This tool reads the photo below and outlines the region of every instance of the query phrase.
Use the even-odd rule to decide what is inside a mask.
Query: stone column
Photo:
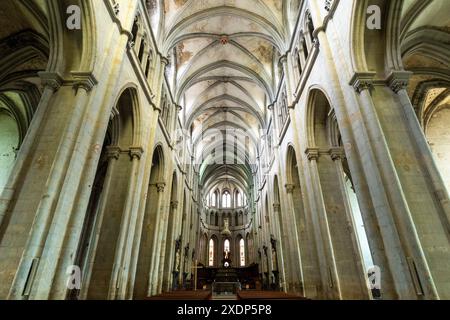
[[[369,72],[367,73],[356,73],[350,82],[354,87],[360,98],[361,105],[360,109],[363,116],[367,120],[367,133],[370,142],[369,146],[373,146],[372,152],[376,153],[378,160],[376,165],[380,168],[377,184],[379,189],[372,196],[374,202],[379,203],[377,217],[383,239],[390,270],[395,285],[396,293],[400,299],[417,299],[416,290],[413,283],[413,277],[408,267],[407,256],[412,256],[412,252],[416,250],[411,248],[417,243],[417,236],[413,224],[409,223],[405,224],[403,218],[395,217],[399,214],[403,216],[411,222],[410,212],[403,193],[400,189],[400,182],[393,166],[394,166],[376,110],[375,106],[372,99],[371,92],[374,88],[373,79],[375,73]],[[408,232],[401,232],[402,227],[410,229]],[[391,202],[395,203],[396,207],[391,207]],[[405,238],[411,238],[403,244]],[[388,173],[389,171],[389,176],[381,176]],[[375,145],[373,141],[379,141]],[[372,168],[365,170],[373,170],[373,166]]]
[[[281,222],[279,218],[281,214],[281,207],[279,203],[274,203],[273,205],[274,215],[278,222],[278,231],[276,232],[277,236],[280,240],[276,251],[279,256],[277,256],[281,269],[278,270],[280,274],[280,280],[283,284],[282,286],[284,291],[290,291],[294,292],[298,290],[295,285],[296,281],[296,276],[299,275],[302,279],[302,274],[301,270],[296,270],[294,262],[296,256],[296,252],[298,248],[293,242],[294,238],[292,227],[292,220],[290,212],[293,212],[286,207],[286,214],[284,214],[284,218]]]
[[[55,211],[58,211],[59,207],[53,208],[58,202],[60,195],[61,187],[65,178],[65,174],[63,174],[68,167],[76,140],[73,136],[76,136],[83,120],[88,102],[88,95],[90,91],[96,83],[95,78],[91,75],[80,75],[78,81],[72,86],[65,86],[58,91],[60,104],[64,95],[70,95],[74,100],[73,107],[73,111],[60,141],[58,141],[60,147],[58,149],[53,160],[53,164],[49,173],[44,191],[43,192],[44,196],[40,200],[25,248],[13,283],[11,287],[10,297],[21,295],[21,291],[24,286],[30,270],[30,261],[36,260],[40,261],[37,272],[36,283],[31,294],[37,298],[39,297],[46,298],[50,292],[51,288],[51,278],[59,260],[53,258],[47,259],[41,259],[44,254],[49,253],[51,246],[64,239],[65,229],[70,218],[70,214],[62,215],[54,215]],[[65,194],[61,196],[73,196]],[[75,90],[75,96],[72,94]],[[56,246],[54,249],[59,250]],[[54,229],[58,226],[58,230]]]
[[[156,273],[158,273],[157,284],[157,292],[160,293],[162,288],[162,284],[164,272],[165,254],[167,238],[168,221],[171,209],[171,202],[167,206],[168,200],[166,198],[161,209],[162,213],[160,219],[161,219],[160,224],[160,228],[158,232],[158,244],[157,255],[159,256],[158,261],[157,269]],[[170,197],[170,193],[168,193],[167,196]]]
[[[157,271],[159,264],[159,250],[158,252],[159,244],[159,231],[161,227],[161,221],[163,213],[162,212],[162,204],[164,196],[165,183],[157,183],[157,192],[159,193],[157,206],[159,209],[157,213],[155,231],[153,243],[151,263],[150,271],[149,275],[149,290],[148,295],[152,296],[157,294],[157,287],[158,279],[159,275],[158,275]]]
[[[109,294],[109,299],[125,299],[129,285],[128,282],[129,274],[129,267],[135,229],[137,211],[139,202],[136,196],[141,194],[137,189],[138,185],[139,170],[140,160],[144,150],[140,147],[130,147],[129,153],[131,161],[131,171],[127,198],[121,223],[121,228],[118,243],[116,247],[115,261],[112,273]]]
[[[289,289],[295,292],[298,292],[304,296],[306,295],[304,284],[305,284],[302,261],[302,255],[304,254],[301,249],[302,244],[300,243],[299,236],[298,223],[296,215],[295,208],[293,201],[293,194],[295,190],[295,186],[292,184],[287,184],[285,185],[287,201],[285,211],[286,209],[285,217],[286,221],[283,223],[285,232],[282,236],[289,247],[287,251],[290,261],[292,274],[288,277],[290,282]]]
[[[344,207],[347,227],[348,231],[351,236],[353,247],[353,251],[354,253],[353,258],[356,263],[357,269],[359,273],[361,288],[363,294],[367,294],[366,296],[360,298],[369,298],[370,296],[368,289],[368,283],[365,269],[364,264],[362,257],[362,251],[359,242],[357,234],[352,210],[349,197],[347,193],[343,167],[342,165],[342,161],[345,157],[345,153],[343,149],[338,147],[334,147],[330,149],[330,155],[332,159],[335,166],[337,176]]]
[[[133,46],[135,50],[136,56],[138,56],[142,40],[143,42],[144,40],[144,33],[143,26],[142,22],[138,24],[139,28],[136,38],[134,42],[134,46]]]
[[[287,98],[287,104],[289,107],[292,103],[294,99],[293,98],[293,94],[294,90],[292,88],[294,81],[292,77],[292,73],[290,71],[288,67],[288,61],[287,56],[288,52],[286,54],[282,55],[279,60],[282,64],[284,75],[286,88]],[[281,127],[280,130],[282,129]]]
[[[155,73],[155,77],[153,83],[157,84],[156,85],[154,89],[156,91],[154,91],[156,95],[155,101],[159,101],[157,102],[160,103],[162,96],[162,87],[164,80],[165,69],[169,63],[169,62],[168,58],[161,56],[160,55],[160,60],[158,64],[157,65],[157,69]]]
[[[149,49],[150,44],[147,44],[144,50],[143,59],[142,57],[141,65],[142,71],[144,75],[144,77],[147,77],[147,75],[145,75],[146,68],[148,63],[149,54],[150,52],[150,47]]]
[[[321,276],[324,295],[329,299],[342,299],[342,295],[340,289],[340,284],[331,235],[328,222],[328,219],[319,176],[317,162],[319,158],[319,148],[308,148],[305,152],[309,161],[309,168],[312,197],[311,201],[311,209],[313,213],[313,224],[315,227],[315,240],[317,245],[320,269]]]
[[[174,220],[172,224],[172,230],[168,230],[171,223],[167,220],[167,225],[165,229],[165,233],[163,236],[165,243],[161,244],[164,249],[162,252],[164,254],[161,258],[162,261],[160,265],[163,275],[162,279],[160,279],[162,290],[169,290],[171,286],[171,278],[173,270],[171,270],[173,263],[175,243],[175,233],[176,223],[175,218],[177,213],[178,205],[178,201],[175,200],[170,202],[170,209],[169,218]],[[170,235],[170,238],[167,237]],[[165,255],[168,254],[168,256]]]
[[[9,208],[9,205],[13,197],[17,182],[22,172],[26,169],[25,165],[31,155],[31,151],[35,144],[42,122],[48,111],[52,97],[59,89],[63,83],[62,77],[57,73],[40,72],[39,74],[44,88],[42,95],[24,140],[20,148],[7,184],[5,186],[3,192],[0,193],[0,227],[6,213]]]
[[[85,301],[88,297],[88,293],[94,260],[96,255],[97,245],[105,213],[108,196],[113,187],[111,184],[112,176],[120,156],[120,148],[116,146],[108,146],[106,152],[108,159],[108,165],[103,187],[102,194],[100,199],[98,212],[94,224],[88,254],[86,261],[86,268],[82,272],[82,284],[80,294],[80,299]]]
[[[418,120],[406,90],[409,82],[409,79],[412,74],[411,72],[393,71],[388,78],[388,83],[391,89],[398,95],[399,101],[407,121],[412,136],[417,145],[420,154],[431,180],[433,188],[448,223],[450,223],[450,197],[444,181],[434,160],[433,161],[433,156],[423,130]]]

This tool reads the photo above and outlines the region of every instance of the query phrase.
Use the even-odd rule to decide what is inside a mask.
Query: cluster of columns
[[[331,100],[342,139],[342,146],[324,148],[310,143],[308,110],[314,107],[308,99],[311,91],[306,89],[301,96],[291,88],[299,88],[290,76],[293,69],[288,59],[284,57],[280,60],[283,64],[294,139],[293,145],[297,153],[298,172],[300,176],[300,186],[291,186],[290,177],[285,176],[285,148],[279,147],[276,156],[279,166],[274,172],[279,172],[281,183],[285,184],[288,192],[281,194],[281,209],[276,200],[272,200],[273,210],[260,204],[257,215],[264,223],[267,213],[271,220],[276,219],[278,210],[281,210],[279,230],[282,230],[281,243],[282,262],[287,291],[299,292],[307,297],[340,299],[372,297],[356,233],[352,210],[345,185],[343,159],[349,168],[361,211],[374,264],[381,269],[381,294],[384,299],[429,299],[446,298],[450,294],[448,273],[443,270],[449,261],[449,197],[406,91],[409,74],[403,71],[392,71],[387,78],[380,78],[381,72],[353,72],[338,50],[338,31],[328,23],[332,17],[323,18],[316,2],[308,1],[310,12],[316,28],[313,52],[319,50],[321,72],[327,73],[327,82],[322,84]],[[272,231],[276,236],[277,222],[270,222],[269,227],[262,226],[258,242],[263,246],[269,241],[263,237]],[[299,213],[294,203],[295,192],[300,192],[303,213]],[[306,240],[314,248],[310,253],[304,244]],[[269,196],[275,192],[271,185],[266,188]],[[311,272],[311,266],[317,267],[315,272]]]
[[[144,104],[149,107],[127,105],[133,115],[133,124],[143,123],[142,128],[134,128],[128,144],[104,146],[107,169],[87,242],[82,241],[91,192],[108,126],[112,118],[124,116],[115,109],[121,84],[119,75],[134,56],[131,52],[129,33],[125,32],[122,24],[132,24],[132,20],[115,22],[121,25],[107,36],[115,38],[98,64],[100,72],[94,76],[92,71],[62,72],[40,72],[44,89],[30,128],[22,145],[14,168],[0,201],[1,249],[0,297],[6,299],[63,299],[73,297],[67,281],[78,274],[76,268],[81,271],[78,298],[132,299],[136,297],[134,291],[142,233],[148,229],[143,224],[148,205],[146,201],[152,165],[152,159],[158,120],[160,94],[164,78],[164,70],[167,60],[162,57],[155,59],[156,68],[146,80],[155,93],[154,100]],[[141,298],[170,289],[174,280],[173,272],[176,267],[176,239],[181,238],[180,247],[187,248],[196,241],[196,233],[190,227],[196,223],[193,189],[188,192],[181,204],[183,188],[178,188],[178,194],[173,196],[161,180],[157,185],[158,203],[149,204],[157,207],[150,269],[144,270],[149,280]],[[166,182],[184,184],[186,176],[170,160],[164,170]],[[179,264],[185,274],[191,268],[192,249]],[[171,181],[170,176],[174,170],[179,171],[180,181]],[[148,65],[137,63],[146,71]],[[81,260],[80,251],[87,254]],[[136,10],[132,5],[130,11]],[[113,224],[113,229],[107,230]]]

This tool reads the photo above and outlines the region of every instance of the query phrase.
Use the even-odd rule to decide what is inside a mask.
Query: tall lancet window
[[[244,239],[241,239],[239,243],[240,253],[240,266],[243,267],[244,267],[246,262],[245,261],[245,244]]]
[[[225,253],[229,253],[230,251],[230,242],[227,238],[224,242],[224,251]]]
[[[212,267],[213,265],[214,267],[214,240],[212,239],[210,239],[209,244],[209,255],[208,266]]]
[[[211,205],[212,207],[216,207],[217,203],[217,192],[213,192],[215,193],[212,193],[211,198]]]
[[[242,200],[242,196],[240,192],[238,191],[237,190],[236,197],[236,202],[238,207],[241,207],[243,205]]]
[[[222,207],[225,208],[230,208],[231,206],[231,196],[229,192],[227,191],[225,191],[222,196]]]

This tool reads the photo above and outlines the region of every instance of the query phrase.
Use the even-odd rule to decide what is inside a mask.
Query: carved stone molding
[[[220,41],[222,45],[224,45],[228,44],[230,40],[228,35],[221,35],[220,37]]]
[[[287,62],[287,53],[283,54],[282,57],[281,55],[279,59],[279,63],[284,64]]]
[[[99,83],[93,74],[89,72],[72,72],[72,75],[74,79],[74,83],[73,85],[75,89],[79,89],[80,88],[84,89],[86,92],[90,92],[93,88],[93,87]]]
[[[38,74],[41,79],[43,86],[48,87],[54,91],[57,91],[63,85],[64,81],[62,77],[59,73],[53,72],[38,72]]]
[[[159,193],[164,192],[164,189],[166,184],[163,182],[159,182],[161,183],[156,183],[157,192]]]
[[[119,116],[119,111],[115,105],[114,107],[112,107],[110,116],[110,120],[112,120],[116,117]]]
[[[111,5],[113,9],[115,15],[119,15],[120,11],[120,7],[119,3],[116,2],[116,0],[112,0],[111,3]]]
[[[287,106],[288,109],[290,109],[294,110],[296,108],[297,104],[294,100],[294,104],[293,102],[292,104]]]
[[[129,148],[129,152],[131,159],[138,158],[136,159],[141,159],[142,155],[144,152],[143,148],[139,146],[137,147],[131,147]]]
[[[342,160],[346,157],[344,149],[339,147],[334,147],[336,148],[331,148],[329,152],[330,155],[332,160],[334,161],[338,160]]]
[[[314,36],[313,47],[317,49],[320,47],[320,42],[317,36],[317,35]],[[317,32],[321,31],[320,29],[316,29]]]
[[[170,62],[169,58],[165,57],[166,56],[161,56],[161,62],[164,66],[165,68]]]
[[[171,201],[170,205],[172,210],[176,210],[178,207],[178,201]]]
[[[309,161],[315,160],[317,161],[319,157],[320,153],[319,152],[319,148],[308,148],[305,150],[305,154],[306,154]]]
[[[371,90],[373,87],[373,79],[376,73],[374,72],[356,72],[351,79],[349,83],[350,85],[354,87],[355,90],[359,95],[362,91],[367,90]]]
[[[409,83],[409,80],[413,73],[408,71],[392,71],[388,77],[387,79],[387,83],[392,90],[396,93],[403,89],[406,89]]]
[[[117,146],[107,146],[106,149],[106,155],[108,159],[112,159],[113,158],[117,160],[119,159],[120,155],[120,151],[121,151],[119,147]]]
[[[295,187],[294,184],[286,184],[285,186],[287,194],[288,193],[293,193]]]

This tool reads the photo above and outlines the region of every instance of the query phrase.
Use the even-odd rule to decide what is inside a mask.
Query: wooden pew
[[[185,290],[177,290],[179,291],[175,291],[167,292],[154,296],[146,298],[146,300],[210,300],[211,296],[211,292],[209,290],[207,291],[199,290],[195,291]]]
[[[309,300],[303,297],[291,294],[289,294],[279,291],[272,291],[252,290],[241,290],[243,291],[239,291],[237,295],[239,300]]]

